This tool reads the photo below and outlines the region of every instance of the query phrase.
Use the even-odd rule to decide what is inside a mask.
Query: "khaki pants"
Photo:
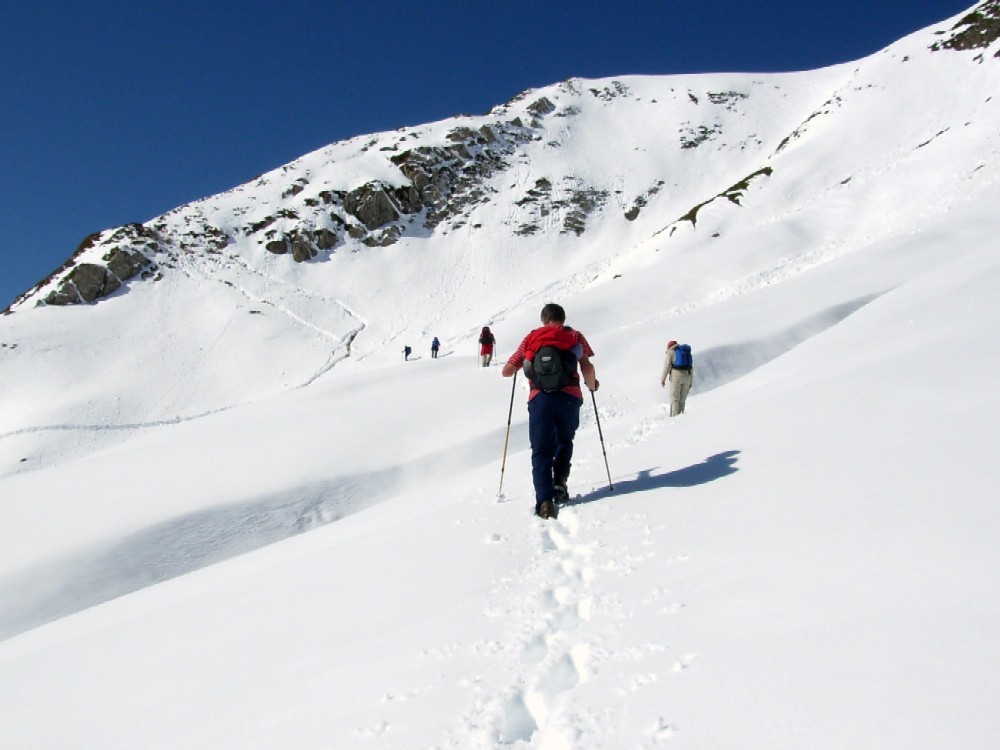
[[[693,381],[693,377],[691,371],[671,370],[669,377],[670,381],[670,395],[671,399],[670,414],[671,417],[684,413],[687,395],[690,390]]]

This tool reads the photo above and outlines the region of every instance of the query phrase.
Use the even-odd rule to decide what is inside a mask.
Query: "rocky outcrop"
[[[555,111],[556,109],[555,105],[546,97],[542,97],[527,106],[528,111],[536,117],[542,117]]]
[[[562,197],[553,198],[553,185],[547,178],[540,178],[515,205],[526,210],[530,218],[517,226],[513,233],[522,236],[530,236],[541,230],[542,220],[554,213],[562,217],[561,233],[581,235],[585,230],[588,216],[605,205],[609,192],[589,187],[577,178],[566,178],[560,192]]]
[[[369,183],[346,194],[344,198],[344,207],[347,212],[358,219],[369,230],[377,229],[400,218],[400,213],[381,184],[377,183]]]
[[[931,46],[932,51],[939,51],[943,49],[958,51],[965,51],[989,48],[1000,36],[1000,0],[988,0],[979,5],[970,13],[965,16],[954,26],[946,39]],[[1000,49],[993,56],[1000,59]]]
[[[629,95],[630,91],[628,87],[621,82],[616,80],[611,82],[611,84],[601,89],[592,88],[588,89],[589,93],[595,97],[604,101],[609,102],[618,97]]]
[[[412,185],[403,189],[411,209],[404,213],[416,213],[413,208],[425,211],[423,226],[430,229],[450,220],[460,227],[472,207],[489,199],[490,191],[485,184],[491,177],[509,166],[508,160],[518,145],[534,139],[534,133],[516,120],[504,123],[496,123],[475,129],[464,127],[455,128],[446,136],[451,145],[433,147],[425,146],[407,150],[390,158]],[[399,204],[404,203],[398,190],[395,198]]]
[[[702,144],[713,139],[722,132],[722,127],[721,123],[715,123],[710,127],[702,124],[695,127],[689,122],[683,124],[680,134],[680,145],[682,149],[691,149],[696,148]]]
[[[323,228],[316,230],[313,234],[313,240],[317,249],[322,251],[331,250],[336,246],[338,239],[337,234],[328,229]]]
[[[84,263],[75,267],[67,276],[57,290],[50,293],[45,300],[46,304],[55,305],[62,305],[92,302],[102,297],[106,297],[121,287],[121,281],[104,266],[88,263]]]
[[[47,294],[42,303],[50,305],[68,305],[94,302],[110,295],[122,287],[125,282],[142,274],[154,274],[157,266],[151,257],[158,249],[159,243],[155,233],[139,224],[130,224],[115,231],[105,238],[102,234],[91,235],[83,242],[74,255],[49,281],[68,269],[57,288]],[[76,262],[84,253],[97,246],[106,246],[107,250],[101,257],[101,262]]]
[[[467,225],[474,208],[491,200],[499,190],[494,179],[512,166],[523,145],[541,139],[542,118],[573,115],[576,109],[559,110],[550,98],[542,96],[522,106],[519,115],[494,112],[495,119],[472,126],[459,123],[432,145],[411,132],[394,141],[378,136],[366,141],[361,151],[377,148],[402,177],[397,183],[383,177],[348,189],[333,189],[329,184],[312,186],[317,174],[296,164],[287,165],[278,172],[258,178],[250,187],[251,199],[231,205],[220,218],[196,202],[164,214],[145,225],[135,224],[89,237],[67,263],[34,291],[46,286],[44,304],[61,305],[89,303],[109,296],[138,275],[153,276],[162,268],[182,267],[187,256],[227,263],[226,248],[235,241],[250,240],[269,253],[302,264],[346,245],[353,251],[391,246],[419,224],[419,237],[442,226],[445,232]],[[524,208],[521,225],[514,224],[514,234],[527,235],[541,230],[541,220],[557,210],[562,233],[583,234],[589,216],[604,205],[609,194],[568,176],[556,188],[542,177],[518,205]],[[628,91],[616,85],[599,95],[609,99]],[[257,204],[256,190],[263,188],[264,200]],[[104,251],[99,256],[92,251],[98,246]]]
[[[317,255],[318,251],[311,239],[300,234],[294,234],[290,240],[292,259],[297,262],[303,262],[309,260]]]
[[[310,231],[298,229],[293,230],[277,239],[268,241],[265,245],[265,249],[274,254],[281,255],[290,254],[294,262],[304,262],[316,257],[322,251],[333,249],[339,241],[336,233],[326,228],[322,228]]]
[[[408,223],[419,220],[425,229],[432,229],[446,222],[462,227],[471,208],[489,199],[491,192],[485,185],[489,178],[507,166],[507,159],[518,145],[533,139],[533,132],[518,122],[485,124],[478,128],[456,127],[446,135],[447,144],[437,146],[420,146],[395,153],[389,157],[409,184],[391,185],[381,181],[372,181],[348,191],[326,189],[305,197],[294,208],[288,207],[249,222],[244,230],[247,236],[260,235],[259,241],[271,254],[290,255],[297,262],[309,260],[321,252],[333,250],[343,240],[354,240],[367,247],[385,247],[394,243],[402,236]],[[281,194],[284,199],[295,197],[306,189],[309,182],[301,178]],[[539,100],[536,108],[539,113],[548,111],[550,106]],[[396,151],[395,147],[385,147],[382,151]]]
[[[759,169],[715,196],[694,206],[685,214],[657,233],[670,229],[671,235],[680,222],[690,222],[692,228],[697,227],[697,220],[700,210],[717,200],[724,199],[737,206],[741,206],[741,200],[753,181],[761,177],[769,177],[774,173],[770,166]]]
[[[659,180],[641,195],[637,196],[632,206],[624,215],[627,221],[633,221],[637,219],[640,213],[641,209],[648,205],[649,199],[657,194],[662,188],[664,184],[664,180]]]
[[[578,187],[569,191],[569,196],[564,203],[569,209],[565,215],[561,232],[562,234],[572,233],[579,236],[584,233],[589,216],[594,212],[604,206],[608,197],[607,191],[586,187]]]
[[[369,234],[362,240],[365,245],[369,247],[387,247],[395,243],[399,239],[402,234],[402,230],[399,226],[393,225],[378,233]]]

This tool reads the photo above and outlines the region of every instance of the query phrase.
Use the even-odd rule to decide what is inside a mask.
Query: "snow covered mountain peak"
[[[769,109],[768,97],[754,94],[769,78],[778,89],[784,76],[729,76],[734,85],[711,90],[705,76],[629,78],[595,80],[571,79],[543,89],[525,91],[482,117],[459,117],[425,126],[354,138],[326,147],[225,193],[188,204],[143,224],[108,230],[87,238],[63,266],[11,305],[12,312],[34,304],[71,305],[103,299],[136,280],[155,281],[184,254],[257,257],[260,249],[299,262],[398,243],[403,236],[428,241],[470,225],[477,230],[485,223],[472,217],[478,205],[511,202],[502,222],[504,231],[523,237],[553,231],[583,235],[592,214],[607,212],[609,199],[618,205],[617,217],[634,221],[643,207],[664,188],[665,164],[684,157],[704,171],[717,172],[733,148],[756,153],[759,164],[740,179],[759,174],[823,109],[815,110],[798,128],[782,121],[766,123],[777,130],[767,134],[756,119]],[[1000,34],[997,0],[986,0],[962,16],[950,29],[920,32],[901,44],[936,52],[978,51],[973,59],[981,63]],[[671,160],[660,157],[649,171],[639,168],[650,150],[673,152]],[[844,106],[843,91],[834,91],[819,107]],[[822,91],[821,72],[816,72],[808,95]],[[522,181],[505,187],[505,172]],[[689,157],[698,148],[710,164]],[[526,179],[521,165],[539,165]],[[621,127],[626,119],[639,127]],[[560,159],[559,149],[572,145]]]

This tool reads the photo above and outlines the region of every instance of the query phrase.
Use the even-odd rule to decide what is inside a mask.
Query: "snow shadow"
[[[201,510],[157,524],[130,535],[57,561],[48,562],[0,581],[0,640],[155,584],[249,552],[330,523],[385,501],[405,491],[498,460],[505,433],[503,428],[397,466],[289,489],[238,502]],[[527,441],[525,424],[516,426],[514,439]]]
[[[390,471],[378,477],[357,476],[326,486],[302,487],[240,503],[204,510],[158,524],[98,548],[82,552],[62,560],[51,562],[0,582],[0,640],[4,638],[138,590],[276,542],[357,511],[379,500],[379,496],[365,498],[364,487],[376,480],[387,494],[400,479]]]
[[[691,393],[704,393],[727,384],[763,366],[815,336],[834,326],[863,307],[882,296],[886,292],[879,292],[833,306],[769,337],[739,344],[712,348],[695,353],[695,383]]]
[[[653,474],[654,468],[641,471],[633,478],[615,483],[613,491],[606,488],[599,489],[575,499],[568,504],[574,506],[606,499],[610,496],[635,493],[665,488],[682,488],[702,485],[728,476],[738,471],[736,463],[740,450],[730,450],[710,456],[700,463],[662,474]]]

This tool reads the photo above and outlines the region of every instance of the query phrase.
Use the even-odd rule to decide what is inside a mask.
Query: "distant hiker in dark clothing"
[[[670,340],[668,344],[661,377],[661,387],[665,386],[668,378],[671,384],[670,393],[671,402],[670,407],[670,417],[684,413],[687,396],[693,384],[693,362],[689,345],[678,345],[678,341]]]
[[[438,352],[440,347],[440,343],[438,338],[434,337],[431,347],[431,354],[432,358],[438,358]]]
[[[483,367],[488,367],[492,360],[495,342],[495,338],[491,332],[489,326],[484,326],[478,341],[480,345],[480,354]]]
[[[574,437],[579,424],[579,415],[583,400],[580,375],[590,391],[596,391],[600,385],[590,358],[594,353],[582,333],[565,326],[565,312],[561,306],[550,302],[541,311],[542,326],[530,332],[504,366],[501,373],[505,377],[512,377],[523,367],[531,385],[528,401],[529,436],[532,453],[532,475],[535,494],[535,514],[543,518],[555,518],[558,511],[555,503],[568,501],[567,481],[570,473]]]
[[[403,349],[404,356],[404,360],[408,360],[408,358],[412,351],[411,347],[407,345],[408,346],[404,346],[404,351]]]

